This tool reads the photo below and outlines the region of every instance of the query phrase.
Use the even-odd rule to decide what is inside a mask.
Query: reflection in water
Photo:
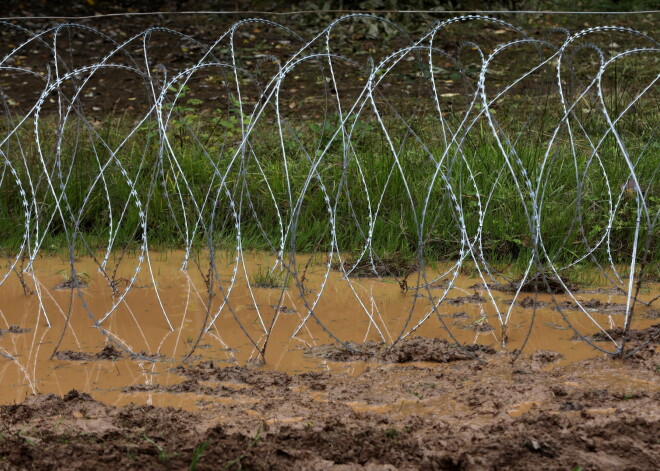
[[[514,293],[489,290],[476,279],[450,272],[429,269],[410,277],[408,290],[403,290],[393,278],[352,278],[330,269],[321,256],[299,258],[290,265],[300,281],[302,267],[307,266],[303,283],[280,277],[282,287],[268,288],[256,286],[258,274],[275,265],[276,260],[264,254],[247,254],[238,261],[225,254],[214,259],[215,272],[210,279],[201,267],[211,265],[201,257],[182,271],[183,252],[151,253],[132,281],[130,272],[142,262],[138,258],[123,257],[110,283],[92,259],[77,259],[77,282],[62,278],[69,260],[54,258],[38,258],[25,282],[33,294],[27,294],[16,276],[0,285],[0,335],[2,403],[20,401],[33,391],[64,393],[72,388],[94,392],[99,399],[118,404],[130,400],[120,389],[128,385],[175,384],[182,380],[171,368],[183,360],[209,360],[229,364],[251,363],[286,372],[337,369],[356,374],[365,365],[361,363],[336,364],[304,354],[305,348],[338,341],[382,341],[389,343],[410,336],[453,339],[462,344],[477,343],[505,349],[552,350],[563,354],[562,363],[575,361],[600,353],[586,342],[571,340],[577,333],[584,335],[624,325],[626,296],[605,290],[561,295],[520,293],[513,304]],[[160,395],[147,392],[136,395],[148,403],[179,406],[195,400],[194,395]],[[652,309],[640,304],[632,327],[641,329],[656,322],[644,314]],[[595,344],[610,353],[617,349],[615,340]],[[655,286],[641,300],[654,298]]]

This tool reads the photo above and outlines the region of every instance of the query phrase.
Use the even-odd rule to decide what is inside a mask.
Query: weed
[[[196,471],[198,462],[202,454],[208,445],[209,441],[210,440],[206,440],[196,447],[193,453],[193,456],[190,465],[190,471]]]
[[[221,469],[226,470],[231,470],[235,465],[235,471],[240,471],[244,468],[242,468],[241,460],[246,457],[244,456],[246,455],[240,455],[239,457],[226,463],[224,467]]]
[[[60,274],[64,277],[64,281],[55,285],[54,289],[62,290],[69,289],[85,288],[88,284],[88,280],[92,278],[84,272],[77,273],[73,276],[65,276],[65,270],[61,270],[56,273]]]
[[[248,455],[243,454],[236,458],[226,463],[223,469],[226,470],[234,469],[235,471],[239,471],[243,469],[241,461]],[[259,425],[252,440],[248,445],[248,449],[257,446],[261,440],[261,436],[263,429],[262,423]]]
[[[629,390],[627,389],[622,392],[620,396],[621,400],[626,400],[635,399],[639,397],[635,387],[633,387]]]
[[[289,278],[284,272],[276,273],[272,270],[266,269],[259,267],[258,271],[252,276],[251,285],[262,288],[277,288],[288,287],[289,282]]]
[[[397,428],[393,427],[388,427],[390,428],[385,429],[384,433],[387,438],[391,440],[396,439],[401,433]]]
[[[260,424],[259,425],[251,443],[251,446],[255,446],[258,445],[261,440],[261,435],[263,430],[263,426],[264,425]]]
[[[169,461],[169,459],[178,455],[178,453],[175,453],[171,454],[167,453],[165,449],[156,443],[156,442],[145,435],[144,434],[143,439],[154,445],[158,450],[159,451],[158,458],[160,461],[165,462]]]
[[[26,429],[22,429],[18,432],[18,436],[22,438],[27,444],[33,447],[36,447],[36,443],[34,439],[31,437],[25,435]]]

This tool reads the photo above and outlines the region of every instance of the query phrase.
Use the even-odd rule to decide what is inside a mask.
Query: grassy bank
[[[196,113],[194,102],[174,114],[164,139],[154,121],[137,124],[132,117],[116,117],[94,125],[73,118],[62,127],[52,118],[41,118],[38,139],[27,123],[4,147],[25,191],[29,210],[29,231],[32,246],[41,239],[42,250],[62,250],[73,244],[81,251],[104,249],[112,237],[114,249],[139,245],[143,237],[140,213],[144,213],[151,247],[203,246],[211,239],[218,248],[235,246],[238,216],[243,248],[277,251],[284,237],[285,250],[293,246],[300,251],[326,250],[334,237],[328,212],[332,210],[337,247],[348,252],[361,252],[368,238],[377,254],[415,254],[421,242],[428,257],[442,259],[458,257],[466,235],[488,259],[506,261],[526,259],[534,245],[533,211],[540,209],[540,229],[544,247],[553,259],[568,263],[600,243],[596,258],[606,260],[608,243],[615,262],[628,259],[634,238],[638,201],[634,188],[623,189],[631,175],[613,136],[606,136],[595,155],[588,139],[575,134],[572,146],[565,132],[556,138],[546,159],[548,136],[514,128],[517,122],[501,122],[497,140],[484,118],[456,142],[446,141],[437,121],[428,117],[413,120],[408,128],[395,118],[348,120],[346,130],[352,137],[343,136],[336,116],[321,124],[293,123],[279,134],[274,120],[263,119],[254,126],[248,140],[242,141],[241,120],[247,129],[249,119],[236,114]],[[660,188],[656,181],[660,143],[652,130],[632,129],[626,143],[645,197],[646,208],[641,211],[640,241],[657,236],[657,224],[648,224],[660,211]],[[0,191],[0,237],[4,250],[15,254],[24,239],[26,219],[20,190],[6,165]],[[603,123],[594,117],[588,124],[602,134]],[[658,260],[658,250],[652,246],[651,258]],[[528,175],[534,195],[524,181]],[[507,163],[500,145],[509,156]],[[609,237],[602,241],[609,225]]]

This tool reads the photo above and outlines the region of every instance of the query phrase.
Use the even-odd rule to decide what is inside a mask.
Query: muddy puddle
[[[326,255],[297,257],[294,265],[298,284],[278,268],[267,277],[276,260],[263,254],[245,254],[238,263],[233,254],[216,255],[210,279],[208,258],[192,259],[184,266],[185,253],[176,251],[164,253],[153,252],[141,259],[136,255],[110,258],[103,273],[94,259],[81,257],[75,261],[76,276],[72,279],[70,261],[62,258],[38,258],[22,282],[12,273],[0,287],[0,404],[19,403],[32,393],[64,394],[73,389],[91,394],[93,398],[115,406],[137,403],[193,409],[215,405],[250,405],[251,398],[235,393],[249,383],[211,378],[188,384],[180,365],[213,364],[214,368],[243,366],[276,373],[361,375],[370,370],[391,368],[393,364],[410,364],[422,367],[466,361],[491,363],[520,349],[542,370],[566,366],[613,351],[621,340],[615,333],[625,323],[626,297],[604,285],[570,294],[522,293],[514,300],[514,292],[486,288],[479,278],[452,275],[437,279],[443,268],[427,269],[424,276],[409,275],[406,290],[395,278],[353,278],[328,267]],[[637,304],[631,328],[641,330],[657,324],[658,301],[648,306]],[[660,293],[660,285],[652,284],[645,288],[639,299],[649,301]],[[452,408],[449,398],[423,403],[428,410]],[[355,401],[349,406],[358,412],[386,406]],[[607,380],[617,382],[616,367]],[[317,399],[323,401],[323,391],[319,390]],[[529,406],[522,403],[513,413]],[[265,349],[264,362],[258,351]],[[262,287],[270,284],[286,287]]]

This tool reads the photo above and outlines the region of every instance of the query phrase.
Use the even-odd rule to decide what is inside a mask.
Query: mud
[[[660,344],[660,323],[659,323],[642,330],[630,330],[627,334],[627,339],[632,343],[638,343],[647,342],[656,345]],[[590,339],[597,341],[610,341],[610,337],[619,341],[623,340],[624,336],[624,329],[620,327],[606,330],[607,334],[600,332],[590,336]]]
[[[350,273],[350,276],[359,278],[380,277],[390,277],[405,278],[412,273],[418,270],[419,266],[417,260],[405,257],[400,254],[396,253],[394,254],[373,259],[367,256],[363,256],[359,261],[350,257],[343,260],[343,262],[335,261],[331,264],[334,270],[340,270],[346,273]],[[400,287],[403,290],[407,289],[407,284]]]
[[[24,328],[17,325],[11,325],[6,329],[0,329],[0,336],[1,336],[5,334],[21,334],[25,333],[30,332],[31,329],[28,328]]]
[[[365,361],[381,361],[397,363],[420,362],[446,363],[464,360],[473,360],[485,355],[491,355],[496,352],[492,347],[475,344],[460,346],[443,339],[432,339],[417,337],[410,339],[405,339],[392,346],[375,342],[366,342],[361,344],[349,343],[342,345],[324,345],[308,349],[305,354],[337,362],[354,361],[358,360]]]
[[[451,305],[461,305],[467,303],[477,304],[486,302],[485,298],[478,294],[479,293],[474,293],[473,295],[467,296],[452,298],[447,299],[447,303]]]
[[[512,283],[511,287],[522,292],[529,292],[546,291],[554,294],[567,292],[566,288],[571,291],[576,287],[574,284],[561,281],[555,274],[537,274],[528,278],[525,282]]]
[[[34,272],[25,281],[38,295],[26,295],[19,281],[10,277],[0,288],[0,318],[4,334],[0,339],[0,428],[0,469],[91,469],[111,463],[119,469],[189,469],[197,456],[197,469],[481,469],[511,467],[522,469],[648,469],[660,458],[657,439],[660,359],[656,342],[645,345],[638,340],[656,332],[656,285],[644,294],[633,315],[626,359],[613,360],[586,342],[570,340],[578,331],[603,350],[615,353],[615,341],[595,342],[592,336],[606,328],[616,340],[626,316],[603,312],[610,305],[626,305],[623,294],[597,293],[575,297],[593,309],[556,311],[556,303],[576,301],[568,295],[540,293],[514,299],[511,294],[487,293],[484,287],[469,289],[476,279],[461,275],[451,285],[428,266],[424,279],[416,273],[408,276],[405,291],[396,277],[345,279],[340,273],[301,257],[298,266],[306,266],[305,299],[293,282],[287,289],[248,288],[246,280],[274,264],[267,254],[247,254],[241,261],[228,302],[232,309],[219,311],[222,296],[212,301],[211,312],[221,312],[216,323],[200,336],[209,304],[202,274],[193,269],[181,270],[182,252],[151,253],[149,268],[142,270],[129,291],[127,284],[108,285],[91,260],[82,257],[76,262],[85,270],[88,287],[64,291],[54,289],[69,261],[46,257],[35,260]],[[117,271],[117,280],[129,278],[138,260],[126,255]],[[237,266],[231,255],[217,260],[225,284]],[[307,305],[326,283],[313,313],[328,331],[308,316]],[[266,339],[260,321],[272,327],[264,357],[257,352]],[[96,323],[123,293],[123,300],[101,325]]]
[[[595,311],[608,314],[625,314],[626,310],[626,304],[618,303],[603,302],[597,299],[591,299],[589,300],[580,302],[581,306],[586,310]],[[567,300],[557,303],[554,309],[569,310],[580,310],[580,306],[576,303]]]
[[[57,360],[72,361],[97,361],[108,360],[112,361],[127,358],[138,360],[145,360],[155,362],[168,360],[166,356],[162,354],[145,352],[129,353],[123,351],[113,345],[108,344],[100,351],[96,353],[81,352],[68,350],[59,351],[55,352],[52,358]]]
[[[292,375],[247,367],[226,367],[209,361],[176,369],[183,381],[169,387],[159,384],[126,390],[137,397],[159,389],[173,396],[200,395],[196,411],[129,404],[122,407],[108,406],[74,390],[62,396],[50,394],[31,396],[18,405],[0,406],[3,439],[0,443],[0,469],[95,469],[111,464],[119,469],[189,469],[194,462],[196,469],[375,469],[616,469],[654,469],[660,454],[660,389],[657,374],[626,360],[594,359],[548,369],[553,357],[546,352],[537,352],[511,365],[509,356],[497,353],[488,368],[472,362],[367,365],[358,375],[317,372]]]
[[[645,318],[654,320],[660,318],[660,310],[648,310],[642,314]]]
[[[561,301],[552,306],[553,303],[534,300],[530,295],[515,304],[526,309],[538,309],[546,306],[551,305],[553,309],[568,310],[581,310],[581,307],[587,310],[608,314],[625,314],[627,308],[625,304],[621,303],[603,302],[597,299],[591,299],[584,301],[580,301],[580,305],[570,300]],[[646,313],[649,318],[653,317],[654,313]],[[511,301],[506,303],[510,305]],[[454,300],[447,300],[450,302]]]
[[[68,350],[56,352],[53,356],[54,359],[70,361],[82,361],[105,360],[116,360],[124,357],[124,353],[112,345],[106,345],[100,352],[94,354],[83,352],[77,352]]]
[[[562,355],[558,352],[543,350],[536,350],[531,356],[531,361],[539,363],[553,363],[561,359]]]
[[[0,382],[0,403],[18,403],[35,392],[64,394],[72,388],[92,394],[94,398],[120,407],[132,401],[194,409],[199,398],[180,394],[175,399],[163,389],[181,382],[173,368],[184,360],[198,362],[211,361],[221,366],[263,365],[265,369],[289,373],[329,371],[353,374],[363,370],[365,361],[383,366],[396,362],[424,361],[442,363],[477,357],[489,363],[494,355],[485,349],[532,352],[545,349],[562,355],[555,363],[562,366],[603,354],[588,343],[570,339],[624,326],[625,316],[618,314],[627,301],[624,295],[599,293],[574,296],[587,307],[587,313],[577,309],[555,310],[557,303],[576,303],[569,295],[541,293],[519,297],[512,306],[512,295],[486,292],[483,285],[470,289],[476,279],[461,274],[452,282],[437,275],[442,266],[407,276],[407,289],[402,292],[399,278],[346,278],[339,272],[328,269],[322,258],[298,257],[299,272],[305,266],[305,297],[293,282],[285,289],[248,288],[246,281],[273,265],[273,258],[263,253],[245,254],[238,267],[231,253],[216,260],[226,292],[228,281],[237,268],[236,280],[226,305],[221,309],[224,297],[216,295],[210,307],[204,277],[193,266],[181,271],[183,252],[151,253],[148,264],[130,286],[121,283],[111,287],[92,259],[80,256],[77,260],[88,287],[62,291],[51,288],[60,282],[71,261],[49,256],[35,260],[33,273],[24,279],[33,295],[26,294],[19,280],[11,276],[0,287]],[[641,300],[652,305],[636,304],[631,329],[643,330],[657,323],[657,285],[642,293]],[[119,259],[115,280],[129,279],[139,261],[135,255],[126,255]],[[157,383],[161,386],[137,398],[126,392],[132,387],[150,387]],[[207,312],[220,314],[209,330],[200,337]],[[616,353],[616,346],[612,340],[595,344],[607,352]],[[322,290],[322,296],[314,308],[315,319],[308,316],[307,307]],[[272,326],[264,357],[258,353],[266,340],[264,326]],[[476,343],[481,350],[471,352],[453,347],[457,342],[467,348]],[[115,309],[99,327],[95,325],[109,309]]]
[[[489,289],[505,292],[514,293],[519,291],[523,293],[541,293],[562,294],[567,292],[567,289],[573,293],[577,289],[577,285],[566,280],[560,280],[555,274],[538,274],[528,277],[523,283],[522,280],[505,283],[488,283]],[[469,287],[475,289],[479,289],[484,286],[478,284]]]
[[[57,284],[52,288],[55,290],[69,290],[76,289],[85,288],[89,285],[81,276],[77,275],[77,276],[71,278]]]
[[[538,309],[547,305],[548,303],[543,302],[534,300],[531,296],[527,296],[517,303],[517,305],[523,308],[528,309]],[[512,303],[508,303],[509,305]]]

